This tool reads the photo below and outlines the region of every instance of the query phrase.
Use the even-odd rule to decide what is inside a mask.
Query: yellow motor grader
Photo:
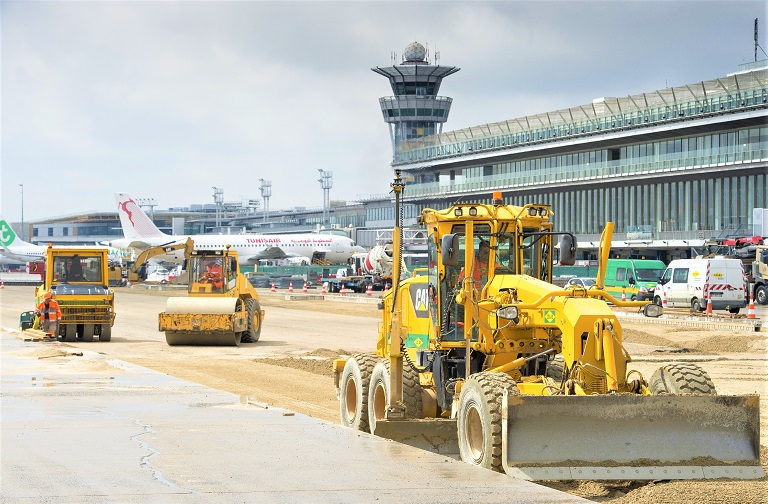
[[[249,343],[256,343],[260,336],[264,313],[259,304],[257,291],[240,271],[237,252],[228,246],[223,250],[193,250],[189,255],[186,269],[189,276],[188,289],[188,297],[168,297],[165,312],[158,314],[158,331],[164,331],[168,345],[238,345],[242,342]]]
[[[709,375],[696,364],[683,362],[662,366],[649,379],[631,368],[631,357],[623,345],[621,324],[608,304],[641,308],[646,316],[661,316],[661,307],[641,302],[620,302],[605,291],[603,283],[613,227],[609,222],[601,240],[597,288],[561,288],[549,283],[556,254],[561,264],[574,264],[576,251],[575,237],[553,231],[551,207],[542,204],[504,205],[497,193],[490,204],[461,203],[444,210],[425,209],[420,218],[428,233],[428,269],[415,271],[413,277],[400,280],[401,229],[399,221],[394,231],[393,286],[382,299],[383,316],[376,351],[333,362],[342,425],[455,457],[472,464],[530,479],[636,479],[757,478],[765,475],[759,464],[759,396],[719,396]],[[475,274],[481,240],[491,247],[485,275]],[[404,184],[398,172],[393,185],[397,217]]]

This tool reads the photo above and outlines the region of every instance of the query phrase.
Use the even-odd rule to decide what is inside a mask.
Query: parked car
[[[566,287],[570,287],[575,286],[582,287],[588,289],[592,286],[596,284],[596,279],[592,278],[582,277],[576,277],[568,280]]]

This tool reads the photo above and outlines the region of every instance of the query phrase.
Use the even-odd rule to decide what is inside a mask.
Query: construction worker
[[[52,298],[51,292],[45,292],[43,301],[38,306],[35,313],[40,319],[40,326],[43,331],[52,336],[56,337],[58,333],[58,329],[59,321],[62,316],[58,302]]]
[[[208,262],[206,271],[201,276],[201,283],[211,283],[214,290],[222,290],[223,284],[223,272],[220,259],[215,259],[217,260]]]
[[[488,277],[488,264],[490,252],[490,245],[487,241],[481,240],[479,246],[477,254],[475,255],[472,275],[476,289],[481,290]],[[462,282],[465,276],[465,270],[463,267],[458,278],[458,282]]]
[[[84,279],[82,265],[79,257],[76,253],[71,260],[67,277],[67,281],[83,281]]]

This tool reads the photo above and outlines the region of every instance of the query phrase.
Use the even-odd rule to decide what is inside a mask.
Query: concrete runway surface
[[[564,493],[316,419],[215,390],[89,351],[48,343],[22,342],[6,329],[0,336],[2,355],[2,452],[1,495],[3,503],[92,503],[303,502],[368,503],[372,502],[487,503],[566,503],[587,501]]]

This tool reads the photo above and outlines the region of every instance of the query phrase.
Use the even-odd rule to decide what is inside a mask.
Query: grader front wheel
[[[463,461],[499,472],[503,472],[502,459],[506,454],[502,453],[502,394],[506,387],[511,395],[519,395],[519,391],[513,379],[508,374],[492,372],[482,372],[471,376],[463,385],[460,396],[457,426],[460,457]]]

